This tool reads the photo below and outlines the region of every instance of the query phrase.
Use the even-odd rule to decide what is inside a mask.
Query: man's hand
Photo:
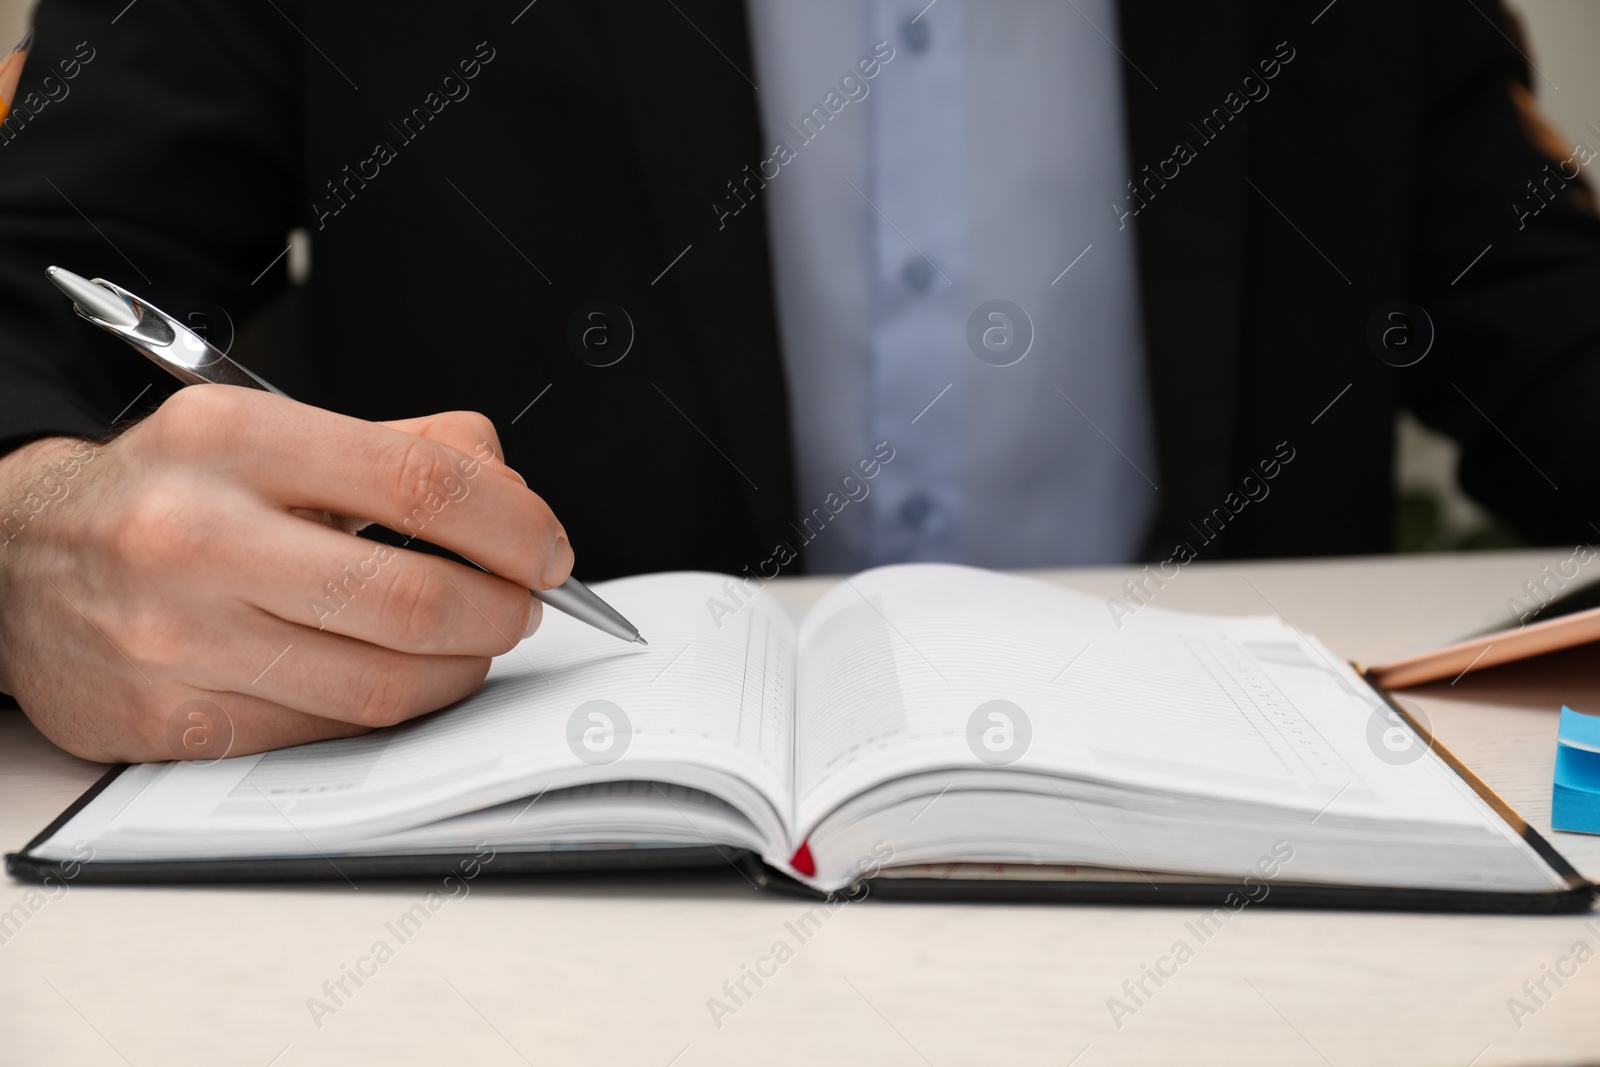
[[[504,462],[493,425],[482,415],[458,412],[380,425],[346,417],[262,392],[205,384],[180,390],[149,417],[107,445],[57,438],[35,442],[0,459],[0,685],[49,739],[76,755],[107,762],[233,756],[390,725],[449,704],[479,688],[493,656],[507,651],[539,625],[540,605],[528,593],[564,582],[574,559],[563,528],[546,505]],[[330,515],[371,521],[454,550],[495,573],[358,538],[331,524]]]

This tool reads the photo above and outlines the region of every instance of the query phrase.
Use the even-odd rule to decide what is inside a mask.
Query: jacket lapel
[[[782,539],[794,512],[794,487],[786,383],[778,339],[764,200],[759,193],[759,177],[749,180],[763,157],[748,29],[742,0],[679,0],[641,5],[623,0],[598,0],[603,24],[613,47],[611,57],[663,249],[662,267],[681,254],[656,284],[675,290],[693,339],[716,424],[701,427],[738,470],[737,478],[762,544],[769,547]],[[738,206],[728,183],[749,181],[738,188],[749,206],[734,215],[722,215],[718,207]]]
[[[1161,474],[1162,505],[1148,550],[1165,554],[1180,540],[1198,543],[1187,525],[1219,506],[1233,472],[1233,432],[1237,392],[1242,196],[1251,195],[1244,179],[1250,107],[1223,125],[1202,123],[1249,72],[1243,0],[1216,0],[1203,4],[1174,0],[1124,0],[1121,6],[1122,47],[1128,59],[1124,79],[1131,175],[1145,197],[1144,181],[1152,174],[1144,207],[1135,218],[1150,394]],[[1157,172],[1182,142],[1195,154],[1164,187]]]

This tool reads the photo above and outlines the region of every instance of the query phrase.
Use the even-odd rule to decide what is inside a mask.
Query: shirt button
[[[930,43],[931,33],[927,24],[919,20],[909,21],[903,26],[902,33],[903,42],[910,51],[920,54],[926,51]]]
[[[938,505],[926,495],[917,494],[904,501],[899,510],[902,521],[911,528],[920,530],[938,510]]]
[[[905,285],[911,290],[918,293],[926,292],[932,284],[934,273],[932,266],[923,258],[915,258],[908,261],[902,269],[902,279]]]

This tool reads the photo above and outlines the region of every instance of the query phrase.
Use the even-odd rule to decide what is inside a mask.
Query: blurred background
[[[1521,21],[1535,73],[1533,89],[1545,110],[1569,141],[1600,150],[1600,18],[1600,0],[1507,0],[1507,5]],[[1397,544],[1401,551],[1448,551],[1512,546],[1520,542],[1459,492],[1455,476],[1457,451],[1453,443],[1405,415],[1397,420]],[[288,353],[267,350],[292,346],[296,335],[298,304],[293,296],[241,328],[237,345],[242,359],[292,391],[297,376],[291,365],[274,371]],[[0,42],[14,42],[24,37],[36,0],[0,0]],[[303,274],[308,267],[306,249],[299,248],[290,265],[291,274]],[[1498,0],[1467,0],[1484,12]]]

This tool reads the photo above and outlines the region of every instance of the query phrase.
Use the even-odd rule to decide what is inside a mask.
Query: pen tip
[[[648,642],[641,635],[635,637],[633,643],[645,646],[648,646]]]

